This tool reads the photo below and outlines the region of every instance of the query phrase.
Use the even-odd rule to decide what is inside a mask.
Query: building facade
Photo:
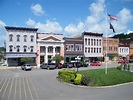
[[[117,38],[107,38],[103,37],[103,43],[102,41],[103,47],[103,53],[105,60],[107,59],[107,61],[110,60],[115,60],[115,62],[118,58],[118,51],[119,43],[119,39]],[[107,56],[107,58],[105,57]],[[107,52],[107,55],[106,54]]]
[[[102,38],[103,34],[95,33],[87,32],[83,32],[82,35],[83,35],[84,43],[84,53],[85,59],[90,61],[97,60],[98,57],[103,57],[103,53],[102,50],[103,52],[102,47],[103,49],[102,44]]]
[[[9,66],[17,66],[21,65],[21,63],[20,59],[24,57],[30,57],[34,58],[34,63],[31,64],[36,65],[35,59],[36,57],[36,34],[38,29],[36,28],[31,28],[17,27],[13,27],[5,26],[6,31],[7,29],[6,39],[7,37],[6,42],[6,57],[8,65]]]
[[[53,62],[55,61],[52,61],[52,59],[55,55],[59,55],[64,57],[64,47],[63,42],[64,44],[63,35],[61,34],[57,34],[50,32],[52,33],[37,33],[37,56],[36,60],[37,62],[37,66],[40,66],[40,64],[44,63],[48,63]],[[63,61],[62,62],[63,64]]]
[[[82,61],[84,57],[84,51],[83,53],[84,49],[83,40],[80,36],[80,38],[64,38],[64,42],[65,40],[64,45],[64,62],[68,63],[73,62],[77,61],[76,60],[75,58],[79,57],[80,59],[80,61]]]

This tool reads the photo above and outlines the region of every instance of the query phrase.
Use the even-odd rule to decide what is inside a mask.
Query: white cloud
[[[106,0],[97,0],[97,1],[96,3],[92,3],[89,8],[90,13],[89,17],[88,15],[85,21],[80,21],[77,25],[71,24],[69,24],[69,25],[65,27],[64,31],[66,36],[74,35],[79,34],[81,34],[83,31],[96,32],[102,33],[105,32],[105,24],[106,26],[105,21],[105,12],[104,8],[105,10],[105,5],[104,1]]]
[[[106,13],[105,8],[106,10],[105,0],[96,0],[96,2],[91,4],[90,3],[89,9],[90,15],[88,16],[87,17],[85,21],[81,21],[76,25],[72,24],[72,23],[66,26],[64,30],[66,36],[72,36],[77,34],[77,35],[82,33],[84,31],[92,32],[103,33],[105,37],[106,35],[106,28],[107,30],[107,35],[109,36],[113,34],[111,33],[113,33],[111,29],[109,29],[109,21],[106,21],[106,16],[107,18],[105,11]],[[130,10],[126,9],[128,8],[124,8],[119,12],[117,13],[119,14],[115,14],[118,16],[118,21],[111,21],[112,24],[114,28],[117,33],[121,32],[125,32],[126,29],[127,31],[128,22],[129,24],[132,20],[133,22],[133,16],[130,11]]]
[[[26,24],[30,26],[34,26],[35,25],[35,21],[29,18],[28,22],[27,20],[26,23]]]
[[[39,4],[35,4],[37,5],[33,5],[32,4],[31,9],[35,15],[40,16],[42,16],[44,13],[44,11],[41,5]]]
[[[0,39],[0,46],[4,46],[4,42],[6,39],[6,33],[5,26],[6,24],[2,21],[0,19],[0,36],[1,34]]]
[[[63,29],[62,28],[58,22],[54,21],[46,20],[46,23],[36,22],[33,20],[29,18],[28,22],[27,20],[26,23],[27,25],[31,26],[31,25],[36,28],[38,28],[38,31],[41,32],[50,32],[57,33],[62,32]]]

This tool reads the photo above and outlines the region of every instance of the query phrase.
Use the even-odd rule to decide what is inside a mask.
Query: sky
[[[50,32],[54,33],[63,34],[64,37],[72,37],[76,35],[78,35],[84,32],[84,31],[89,32],[99,33],[103,34],[104,37],[108,36],[112,36],[116,34],[123,33],[127,34],[131,32],[133,32],[133,8],[132,3],[133,5],[133,0],[0,0],[0,47],[4,46],[4,42],[6,39],[6,33],[5,26],[22,27],[34,28],[38,28],[38,33],[50,33]],[[118,20],[117,21],[108,19],[107,13],[111,15],[116,16]],[[109,28],[109,23],[111,23],[112,24],[114,28],[116,33],[112,33],[114,32]]]

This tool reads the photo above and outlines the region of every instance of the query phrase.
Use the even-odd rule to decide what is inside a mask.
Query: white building
[[[90,60],[93,61],[91,60],[96,60],[98,56],[99,57],[103,57],[103,53],[102,50],[103,52],[102,47],[102,38],[103,34],[94,33],[88,32],[84,32],[82,33],[84,40],[84,54],[85,58]]]
[[[119,57],[124,59],[125,58],[129,59],[128,58],[129,54],[129,48],[130,47],[120,46],[119,45],[118,52]]]
[[[7,26],[5,27],[7,31],[6,38],[7,38],[6,41],[6,56],[8,64],[8,66],[14,66],[21,65],[21,63],[20,59],[23,57],[33,57],[35,61],[36,55],[36,34],[38,29],[36,28],[32,28],[16,27],[11,27]]]

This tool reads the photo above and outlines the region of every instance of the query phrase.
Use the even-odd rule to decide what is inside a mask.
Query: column
[[[48,63],[48,46],[45,46],[45,63]]]
[[[56,53],[55,54],[55,50],[56,46],[53,46],[53,57],[54,57]]]
[[[53,57],[55,57],[55,50],[56,46],[53,46]],[[55,61],[52,62],[55,63]]]

